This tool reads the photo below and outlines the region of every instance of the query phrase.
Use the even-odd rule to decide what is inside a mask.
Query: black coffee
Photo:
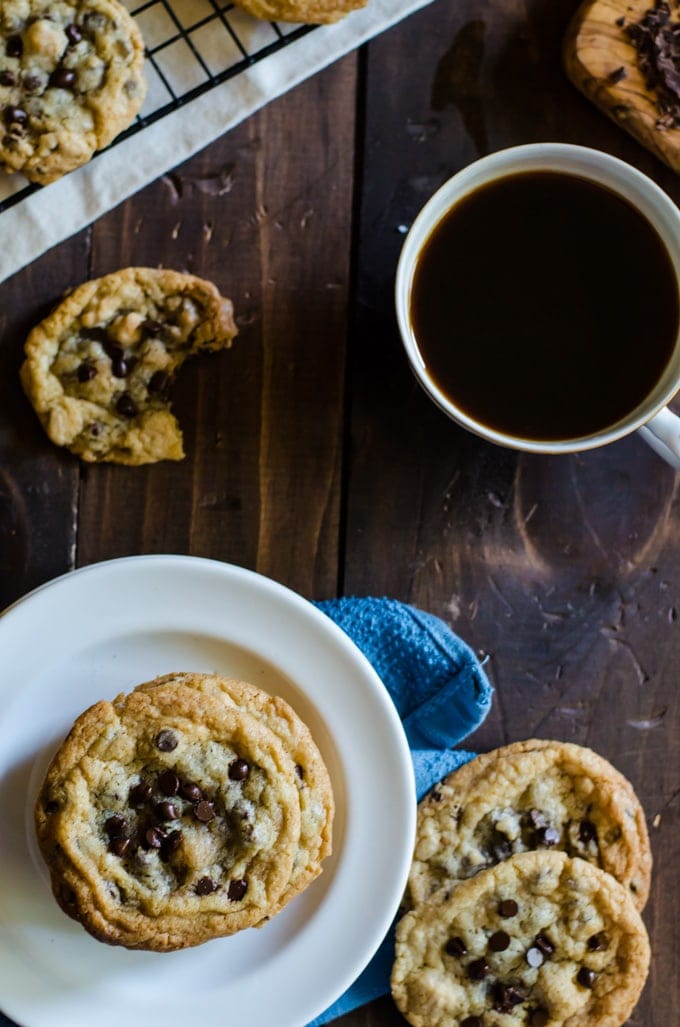
[[[445,395],[471,418],[496,431],[531,440],[577,439],[606,429],[636,408],[658,382],[672,354],[678,330],[680,307],[676,277],[667,249],[646,218],[613,192],[587,180],[556,172],[524,172],[489,183],[461,200],[434,228],[416,264],[410,304],[411,323],[429,375]]]

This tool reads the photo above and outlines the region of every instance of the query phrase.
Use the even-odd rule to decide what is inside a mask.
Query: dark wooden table
[[[677,179],[577,95],[561,71],[559,46],[575,0],[436,0],[430,7],[271,105],[201,153],[0,287],[0,606],[72,567],[127,554],[164,552],[200,554],[254,568],[313,598],[374,594],[405,599],[441,616],[487,658],[496,693],[493,711],[471,743],[481,750],[532,735],[590,744],[631,778],[646,808],[657,863],[646,918],[653,942],[653,965],[643,998],[630,1022],[641,1027],[673,1027],[680,1008],[680,829],[679,572],[680,508],[676,475],[636,437],[587,454],[561,458],[523,456],[488,445],[455,427],[428,402],[414,382],[400,348],[391,301],[395,265],[406,228],[430,193],[453,172],[485,152],[528,141],[559,140],[593,145],[627,159],[680,198]],[[234,300],[241,332],[233,351],[193,362],[179,378],[175,405],[186,434],[187,460],[145,468],[87,467],[49,444],[18,386],[23,338],[68,286],[125,265],[160,263],[212,278]],[[386,1027],[404,1022],[388,997],[339,1021],[347,1027]]]

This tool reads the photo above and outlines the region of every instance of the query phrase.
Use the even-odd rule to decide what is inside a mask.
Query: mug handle
[[[680,417],[674,414],[669,408],[665,407],[645,425],[640,428],[639,432],[647,443],[665,460],[677,470],[680,470]]]

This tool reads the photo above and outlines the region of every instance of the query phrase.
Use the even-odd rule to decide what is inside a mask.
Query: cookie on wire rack
[[[134,121],[145,97],[146,85],[143,72],[144,44],[136,22],[118,0],[3,0],[0,9],[0,170],[20,172],[36,183],[47,184],[89,161],[93,154],[106,146]]]

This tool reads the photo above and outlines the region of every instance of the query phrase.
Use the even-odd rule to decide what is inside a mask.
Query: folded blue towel
[[[347,633],[372,664],[384,683],[402,719],[411,750],[419,799],[439,780],[473,757],[475,753],[450,750],[483,722],[491,704],[492,689],[480,664],[471,649],[438,618],[413,607],[390,599],[366,598],[344,598],[315,604]],[[394,942],[392,929],[368,966],[350,988],[309,1027],[318,1027],[388,992]],[[15,1023],[0,1013],[0,1027],[16,1027]]]
[[[332,600],[315,604],[346,632],[372,664],[384,683],[402,719],[411,750],[418,800],[439,780],[473,757],[473,752],[452,751],[450,747],[461,741],[483,722],[491,704],[492,689],[480,663],[471,649],[438,618],[409,605],[393,600],[368,597]],[[308,1027],[319,1027],[388,992],[394,953],[394,936],[392,928],[365,970],[344,994]]]

